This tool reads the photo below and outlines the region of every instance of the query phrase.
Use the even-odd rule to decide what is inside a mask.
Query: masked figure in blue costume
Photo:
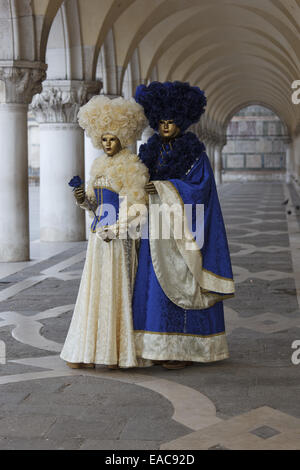
[[[185,132],[190,125],[198,121],[206,106],[206,97],[200,89],[181,82],[154,82],[147,86],[141,84],[137,89],[135,99],[142,106],[151,126],[156,132],[140,149],[139,156],[150,172],[150,182],[145,186],[149,196],[149,237],[142,238],[139,253],[139,261],[133,297],[133,312],[136,347],[138,356],[156,361],[161,361],[166,368],[180,368],[193,362],[211,362],[225,359],[229,357],[225,331],[223,300],[234,295],[234,285],[230,257],[224,224],[212,169],[204,147],[193,132]],[[157,227],[158,222],[154,212],[158,207],[175,205],[176,218],[184,228],[181,238],[175,234],[175,218],[169,217],[170,238],[164,237]],[[203,235],[203,244],[193,235],[201,228]],[[205,209],[202,221],[196,217],[199,206]],[[189,218],[184,209],[187,205],[192,208]],[[162,209],[163,220],[167,215]]]

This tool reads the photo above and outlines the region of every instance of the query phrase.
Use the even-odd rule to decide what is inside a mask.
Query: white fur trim
[[[148,196],[144,188],[149,179],[149,173],[147,167],[142,163],[137,155],[133,154],[127,149],[124,149],[111,158],[106,155],[96,158],[93,163],[91,168],[89,180],[86,193],[89,199],[95,199],[94,188],[96,179],[100,177],[107,177],[110,182],[111,189],[117,192],[121,196],[127,196],[120,204],[120,220],[122,213],[124,218],[127,210],[128,212],[133,205],[137,204],[148,205]],[[128,218],[130,222],[136,218],[132,214]],[[139,220],[143,220],[142,216]]]

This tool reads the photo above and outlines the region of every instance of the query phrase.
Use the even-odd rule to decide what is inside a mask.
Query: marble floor
[[[114,371],[99,367],[94,370],[70,370],[58,356],[67,331],[76,297],[85,256],[86,243],[40,243],[38,239],[38,188],[31,188],[31,261],[27,263],[0,264],[0,449],[216,449],[300,449],[300,366],[296,349],[300,346],[300,197],[293,185],[268,182],[264,183],[228,183],[218,188],[228,236],[236,285],[236,297],[225,302],[225,316],[230,358],[216,363],[194,365],[185,369],[169,371],[159,366],[143,369],[119,370]]]

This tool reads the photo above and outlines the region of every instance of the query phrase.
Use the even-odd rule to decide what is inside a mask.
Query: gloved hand
[[[83,187],[81,186],[77,188],[75,188],[74,193],[74,195],[78,204],[82,204],[84,202],[85,198],[85,191]]]

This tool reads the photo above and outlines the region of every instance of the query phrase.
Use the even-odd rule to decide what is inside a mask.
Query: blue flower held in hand
[[[80,176],[76,175],[78,176],[74,176],[69,182],[69,186],[73,187],[73,191],[83,185],[83,181],[81,180]],[[90,209],[93,213],[97,220],[97,222],[99,221],[98,217],[95,212],[91,206],[88,198],[87,197],[86,201]]]
[[[80,187],[83,183],[83,182],[80,177],[81,176],[75,176],[68,182],[69,186],[73,187],[73,190]]]

